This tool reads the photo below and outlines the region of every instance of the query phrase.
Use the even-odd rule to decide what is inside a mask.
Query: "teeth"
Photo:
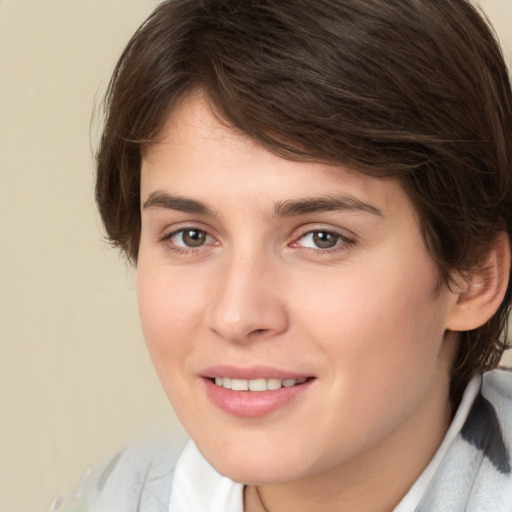
[[[261,379],[249,380],[248,383],[248,387],[250,391],[265,391],[269,388],[267,388],[267,383],[266,379],[262,378]]]
[[[231,382],[231,389],[237,391],[248,391],[249,387],[249,381],[244,379],[232,379]]]
[[[271,378],[267,380],[267,389],[270,390],[275,390],[279,389],[282,385],[282,381],[279,379]]]
[[[276,390],[282,387],[291,387],[306,381],[305,378],[299,380],[291,379],[284,379],[284,380],[273,378],[266,379],[262,378],[249,380],[245,379],[233,379],[225,377],[215,377],[215,384],[218,386],[237,391],[253,391],[260,392],[270,390]]]
[[[229,378],[216,377],[215,379],[215,383],[219,386],[221,386],[227,389],[232,389],[232,380]]]

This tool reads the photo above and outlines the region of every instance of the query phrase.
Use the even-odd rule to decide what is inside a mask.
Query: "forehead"
[[[181,194],[192,195],[207,203],[219,198],[224,200],[224,204],[241,199],[255,203],[272,202],[309,196],[324,196],[334,193],[342,193],[363,201],[371,201],[380,212],[405,208],[410,215],[412,206],[397,180],[375,178],[341,165],[285,159],[264,148],[249,137],[238,132],[221,120],[213,112],[207,100],[198,93],[184,97],[170,113],[154,142],[144,148],[142,155],[141,178],[141,202],[145,202],[150,195],[161,190]]]

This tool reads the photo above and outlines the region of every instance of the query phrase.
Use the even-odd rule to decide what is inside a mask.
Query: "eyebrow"
[[[332,196],[328,196],[315,197],[283,201],[277,203],[274,209],[273,217],[286,217],[304,215],[314,213],[340,210],[359,211],[370,213],[378,216],[385,217],[380,209],[355,197],[350,195]],[[215,217],[216,213],[204,203],[188,198],[180,196],[176,196],[160,191],[156,191],[149,194],[148,198],[143,205],[143,209],[161,208],[179,211],[201,215]]]
[[[383,212],[378,208],[351,195],[334,196],[328,195],[325,196],[283,201],[278,203],[275,207],[274,212],[274,217],[283,217],[301,215],[326,211],[344,210],[353,211],[360,211],[370,213],[379,216],[384,217]]]
[[[184,197],[171,195],[161,191],[156,191],[149,194],[148,198],[143,205],[143,209],[161,208],[166,209],[181,211],[183,212],[215,217],[216,213],[203,203],[195,200]]]

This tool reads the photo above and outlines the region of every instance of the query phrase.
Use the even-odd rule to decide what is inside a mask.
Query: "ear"
[[[456,293],[457,297],[448,315],[447,322],[447,329],[454,331],[468,331],[479,327],[492,317],[497,310],[503,299],[508,286],[511,266],[511,255],[510,240],[508,234],[500,231],[496,237],[488,254],[480,267],[473,272],[469,277],[460,277],[460,285]]]

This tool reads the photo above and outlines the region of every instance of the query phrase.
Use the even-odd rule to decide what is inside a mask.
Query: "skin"
[[[171,113],[156,142],[144,150],[141,173],[141,205],[142,227],[137,273],[138,300],[144,334],[155,368],[176,413],[204,456],[222,474],[248,485],[244,501],[247,512],[263,510],[256,487],[268,511],[389,511],[399,502],[435,453],[449,425],[448,387],[455,337],[448,329],[459,296],[440,283],[437,270],[424,245],[412,205],[397,182],[374,179],[340,166],[283,160],[217,120],[200,95],[185,98]],[[240,418],[221,410],[208,398],[201,372],[216,364],[271,366],[315,377],[303,394],[272,413],[258,418]],[[188,234],[191,229],[203,236],[198,245],[190,247]],[[320,248],[316,243],[327,235],[333,246]],[[336,208],[324,200],[336,197]]]

